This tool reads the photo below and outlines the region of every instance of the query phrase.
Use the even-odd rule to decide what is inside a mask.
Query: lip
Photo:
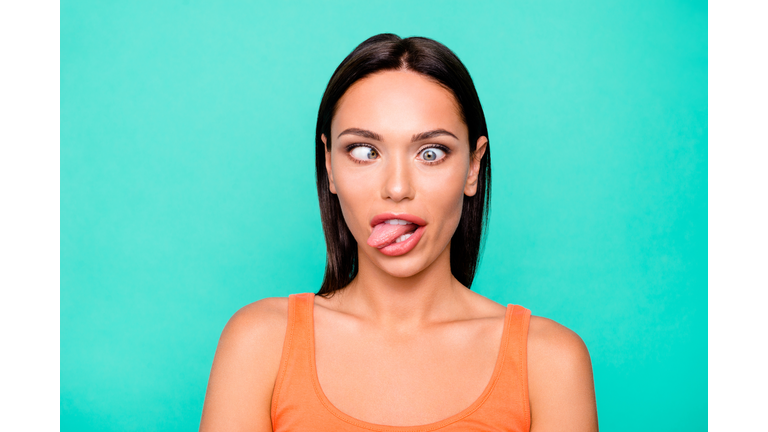
[[[426,225],[426,221],[419,217],[410,214],[404,213],[397,214],[395,213],[384,213],[374,216],[370,222],[371,228],[387,220],[394,219],[398,219],[413,223],[422,227]]]
[[[407,240],[397,243],[392,243],[376,250],[387,256],[398,256],[406,254],[416,247],[424,233],[427,222],[423,219],[417,216],[405,213],[393,213],[390,212],[377,215],[372,218],[370,223],[372,227],[391,219],[400,219],[417,225],[418,227]]]
[[[423,226],[419,226],[408,239],[398,243],[393,243],[377,250],[383,254],[389,256],[398,256],[403,255],[414,249],[420,240],[426,228]]]

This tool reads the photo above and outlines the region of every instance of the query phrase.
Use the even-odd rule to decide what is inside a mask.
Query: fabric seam
[[[530,315],[529,311],[523,308],[522,312],[522,328],[520,332],[520,365],[520,372],[521,388],[525,425],[527,426],[527,430],[530,430],[531,423],[530,414],[530,403],[528,399],[527,353],[527,345]]]
[[[295,298],[293,295],[289,295],[288,316],[288,326],[281,360],[280,369],[273,393],[272,407],[271,412],[272,412],[271,419],[273,427],[276,421],[277,413],[277,406],[279,402],[279,397],[283,382],[288,369],[288,365],[292,348],[295,325]]]

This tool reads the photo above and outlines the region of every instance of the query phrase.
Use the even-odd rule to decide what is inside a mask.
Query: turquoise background
[[[432,37],[454,50],[471,71],[487,116],[493,156],[493,196],[489,237],[474,289],[503,304],[517,302],[580,333],[592,355],[601,431],[702,431],[707,429],[707,9],[706,1],[647,1],[405,2],[208,2],[194,1],[61,2],[61,428],[65,431],[142,431],[197,430],[208,376],[219,334],[229,317],[240,307],[261,298],[317,290],[323,274],[324,248],[313,174],[315,120],[321,95],[334,68],[360,41],[381,32]]]

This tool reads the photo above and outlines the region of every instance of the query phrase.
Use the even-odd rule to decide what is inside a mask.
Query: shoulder
[[[575,430],[596,430],[597,422],[592,369],[589,352],[584,342],[576,333],[552,320],[532,315],[529,326],[527,363],[528,367],[529,397],[531,410],[532,426],[531,430],[549,430],[548,425],[572,425]]]
[[[531,316],[528,335],[528,358],[535,361],[532,367],[542,363],[548,366],[564,368],[589,365],[589,354],[586,346],[580,336],[566,327],[552,320],[537,316]]]
[[[272,339],[277,335],[274,333],[282,333],[283,337],[287,326],[288,306],[288,298],[282,297],[274,297],[260,300],[247,305],[238,310],[229,320],[222,333],[222,337],[245,341],[253,339],[264,340],[265,338]]]
[[[270,402],[282,355],[282,347],[287,325],[288,305],[288,298],[267,298],[250,304],[237,311],[229,320],[222,332],[213,362],[204,404],[200,430],[270,430]]]
[[[281,351],[282,343],[286,332],[288,311],[288,298],[266,298],[245,306],[238,310],[229,320],[223,330],[220,338],[217,353],[225,348],[228,353],[245,355],[249,353],[262,356]]]
[[[282,352],[282,347],[286,332],[288,317],[288,298],[276,298],[263,299],[247,305],[238,310],[228,321],[221,334],[215,360],[224,360],[242,362],[245,366],[257,360],[262,373],[269,373],[273,371],[276,377]]]
[[[235,364],[242,365],[243,373],[262,375],[254,378],[264,382],[270,382],[272,372],[276,376],[282,352],[282,347],[287,328],[288,298],[266,298],[244,306],[230,318],[222,332],[214,361],[224,362],[231,365]],[[252,368],[252,364],[258,364],[260,368]]]

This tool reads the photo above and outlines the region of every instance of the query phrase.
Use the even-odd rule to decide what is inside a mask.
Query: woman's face
[[[459,223],[464,195],[473,196],[476,192],[480,158],[485,151],[486,137],[480,137],[474,157],[470,158],[467,127],[461,118],[458,105],[451,92],[423,75],[410,71],[397,70],[376,73],[354,83],[339,101],[331,124],[332,148],[325,154],[331,192],[337,194],[346,223],[357,242],[360,261],[367,260],[393,276],[409,277],[427,268],[439,258],[448,259],[451,239]]]

